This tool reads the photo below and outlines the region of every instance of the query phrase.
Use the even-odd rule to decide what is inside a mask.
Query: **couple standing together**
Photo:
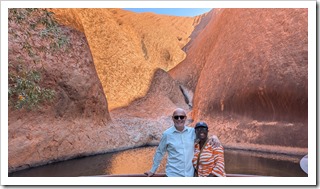
[[[175,125],[166,130],[163,134],[153,159],[153,165],[150,171],[144,173],[148,176],[153,176],[158,168],[165,153],[168,152],[168,156],[166,168],[166,176],[171,177],[191,177],[195,176],[202,177],[225,177],[224,158],[224,149],[216,136],[208,137],[208,125],[204,122],[198,122],[194,128],[185,126],[186,117],[186,113],[182,108],[177,108],[173,113],[172,119]]]

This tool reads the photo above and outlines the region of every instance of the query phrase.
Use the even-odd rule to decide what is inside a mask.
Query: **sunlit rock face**
[[[145,96],[134,101],[127,107],[119,108],[112,110],[110,113],[114,123],[116,123],[128,133],[128,140],[124,141],[127,145],[132,146],[155,145],[159,143],[163,131],[173,125],[172,116],[173,112],[177,107],[184,108],[188,113],[190,110],[184,99],[184,96],[179,87],[179,84],[174,80],[171,77],[167,72],[159,68],[155,72],[153,76],[150,88]],[[187,119],[187,124],[190,124],[191,120]]]
[[[149,13],[141,14],[136,14],[118,9],[53,9],[59,24],[56,28],[63,31],[68,38],[68,45],[61,49],[53,50],[49,48],[52,41],[40,35],[44,28],[32,28],[29,23],[16,24],[9,21],[9,63],[16,66],[22,63],[28,69],[40,71],[42,76],[41,86],[50,88],[56,91],[54,100],[33,111],[9,109],[8,142],[8,153],[9,157],[8,166],[9,172],[83,156],[108,152],[158,143],[163,131],[172,125],[171,115],[173,110],[178,107],[189,109],[178,83],[166,72],[185,58],[185,53],[180,49],[189,41],[188,36],[201,17],[192,18],[161,16]],[[22,48],[23,44],[29,44],[35,56],[30,56],[30,51]],[[109,99],[111,99],[111,109],[115,110],[109,113],[108,107],[110,107]],[[129,107],[123,107],[129,102]],[[36,20],[36,14],[32,19]]]
[[[185,101],[185,97],[179,87],[179,84],[165,71],[161,69],[157,69],[154,74],[151,85],[146,95],[142,98],[136,100],[129,105],[131,106],[116,109],[111,112],[112,118],[121,117],[129,117],[142,118],[146,120],[154,120],[161,119],[161,117],[169,117],[170,122],[166,125],[172,125],[171,117],[173,112],[177,107],[183,108],[186,110],[190,109]]]
[[[194,92],[193,105],[193,120],[207,120],[211,126],[211,132],[218,134],[224,143],[246,143],[301,147],[307,147],[308,87],[308,9],[215,9],[208,24],[199,34],[188,49],[187,58],[175,68],[170,71],[171,76]]]
[[[87,39],[97,72],[108,100],[109,110],[120,107],[126,106],[135,99],[143,97],[147,92],[155,69],[160,68],[165,70],[169,70],[182,61],[186,55],[181,49],[189,40],[189,36],[197,23],[201,18],[195,17],[176,17],[172,16],[158,15],[151,13],[135,13],[119,9],[52,9],[57,19],[61,22],[74,27],[84,32]]]

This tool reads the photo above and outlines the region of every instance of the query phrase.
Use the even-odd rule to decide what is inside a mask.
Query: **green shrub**
[[[48,101],[52,101],[56,95],[54,90],[43,87],[40,86],[41,76],[40,72],[33,70],[27,70],[20,65],[15,67],[11,65],[10,66],[16,70],[9,72],[9,85],[8,89],[9,97],[9,105],[19,109],[25,107],[30,110],[36,108],[43,102]]]

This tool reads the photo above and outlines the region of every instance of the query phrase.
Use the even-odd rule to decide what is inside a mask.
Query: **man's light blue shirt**
[[[193,177],[194,173],[194,169],[192,163],[194,152],[194,147],[195,133],[194,128],[189,127],[185,126],[183,131],[179,131],[173,126],[164,131],[160,143],[156,151],[153,161],[153,165],[150,171],[153,173],[155,173],[160,164],[163,157],[166,152],[168,152],[168,156],[166,168],[166,175],[169,177]]]

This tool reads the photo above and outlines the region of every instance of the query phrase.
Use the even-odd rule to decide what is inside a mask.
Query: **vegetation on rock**
[[[56,53],[60,50],[66,50],[68,46],[69,42],[68,38],[61,29],[61,28],[54,18],[53,13],[46,10],[47,9],[27,8],[24,9],[20,8],[9,9],[9,23],[28,26],[21,32],[9,27],[9,35],[13,36],[15,44],[21,47],[21,54],[14,60],[9,60],[8,79],[9,84],[8,89],[9,106],[14,107],[19,109],[24,108],[31,110],[39,106],[41,103],[53,100],[55,96],[55,92],[54,89],[48,88],[42,85],[43,82],[39,66],[32,66],[41,62],[40,53],[51,54]],[[46,42],[38,43],[33,40],[34,34],[39,36]]]

